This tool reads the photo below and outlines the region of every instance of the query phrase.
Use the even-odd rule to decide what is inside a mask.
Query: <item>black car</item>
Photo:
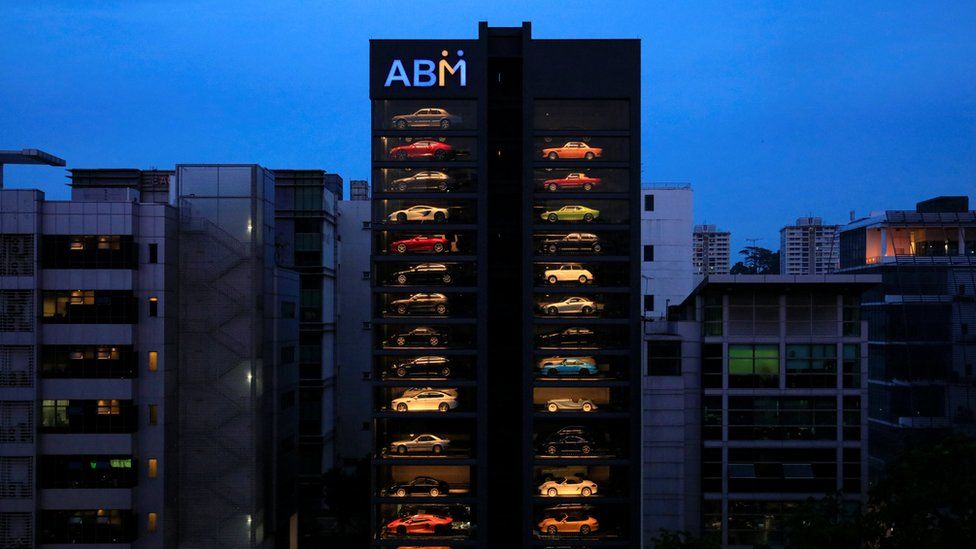
[[[595,339],[595,333],[591,328],[577,327],[569,327],[538,335],[537,338],[540,347],[567,347],[572,346],[579,347],[590,346],[594,345]]]
[[[426,284],[430,283],[439,284],[453,284],[455,275],[453,268],[441,263],[421,263],[405,269],[395,272],[391,275],[391,281],[395,284],[399,285],[416,284]]]
[[[563,252],[588,253],[600,253],[603,249],[600,239],[596,235],[589,233],[574,233],[576,232],[557,237],[547,238],[542,242],[542,251],[552,254]]]
[[[418,314],[428,314],[445,315],[449,312],[448,299],[444,294],[436,293],[416,293],[404,298],[391,301],[389,307],[389,312],[397,315]]]
[[[417,192],[434,191],[446,192],[455,189],[455,182],[453,178],[443,172],[437,171],[420,171],[415,174],[393,180],[387,186],[387,190],[391,192],[408,192],[413,191]]]
[[[401,497],[419,495],[427,495],[431,497],[446,496],[449,492],[449,483],[427,476],[419,476],[406,483],[395,483],[388,488],[385,493],[392,496]]]
[[[596,445],[593,439],[587,436],[579,434],[557,434],[550,437],[541,445],[539,453],[544,455],[555,456],[570,454],[590,455],[595,451]]]
[[[396,377],[423,376],[431,376],[450,377],[452,370],[450,358],[439,356],[423,356],[393,364],[389,370],[391,375]]]
[[[423,347],[433,347],[444,346],[448,340],[447,332],[428,327],[418,327],[405,332],[395,334],[385,342],[387,346],[394,347],[416,346]]]

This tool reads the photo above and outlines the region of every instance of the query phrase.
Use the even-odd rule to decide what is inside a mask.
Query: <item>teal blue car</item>
[[[540,360],[537,366],[541,374],[548,377],[571,375],[585,376],[598,374],[598,370],[595,359],[591,357],[548,357]]]

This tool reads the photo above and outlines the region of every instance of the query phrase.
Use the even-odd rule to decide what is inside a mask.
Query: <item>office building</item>
[[[484,547],[541,547],[566,544],[596,547],[639,547],[640,537],[640,256],[640,43],[636,40],[540,40],[531,38],[530,26],[492,29],[483,23],[475,40],[375,40],[371,42],[373,233],[373,508],[374,546],[427,544]]]
[[[784,517],[801,502],[839,491],[852,505],[864,500],[867,484],[867,417],[863,411],[867,395],[867,324],[859,319],[860,294],[881,282],[879,276],[859,275],[804,276],[767,275],[709,276],[666,322],[646,323],[647,357],[644,383],[645,417],[644,537],[654,536],[660,528],[698,532],[720,536],[723,547],[781,545],[784,541]]]
[[[718,230],[715,225],[695,225],[693,232],[693,253],[692,260],[694,272],[699,281],[705,276],[729,274],[730,268],[730,232]]]
[[[690,293],[694,285],[693,266],[687,259],[692,256],[692,239],[693,199],[691,185],[675,185],[661,184],[642,187],[641,234],[641,285],[643,297],[643,314],[645,318],[662,319],[666,316],[668,307],[682,302]]]
[[[350,200],[359,201],[369,200],[370,194],[369,183],[365,180],[350,180]]]
[[[862,312],[870,327],[869,414],[872,475],[880,474],[885,463],[908,445],[923,444],[954,431],[976,436],[976,387],[973,374],[976,356],[976,211],[969,208],[968,197],[939,197],[918,203],[914,210],[888,210],[854,221],[840,229],[840,272],[878,274],[884,283],[865,297]]]
[[[828,274],[833,272],[838,268],[839,260],[838,225],[825,225],[820,217],[802,217],[797,219],[794,225],[783,226],[780,231],[780,275]]]

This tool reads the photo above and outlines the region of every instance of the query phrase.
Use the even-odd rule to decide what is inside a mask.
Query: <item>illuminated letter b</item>
[[[433,61],[427,60],[414,60],[414,76],[413,85],[417,87],[429,87],[434,86],[436,82],[435,69],[435,65]]]

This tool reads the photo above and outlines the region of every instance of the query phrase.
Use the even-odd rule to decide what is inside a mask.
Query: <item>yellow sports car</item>
[[[599,217],[600,211],[583,205],[566,205],[556,210],[549,210],[545,211],[541,214],[541,218],[545,221],[553,222],[566,221],[577,221],[590,222]]]

